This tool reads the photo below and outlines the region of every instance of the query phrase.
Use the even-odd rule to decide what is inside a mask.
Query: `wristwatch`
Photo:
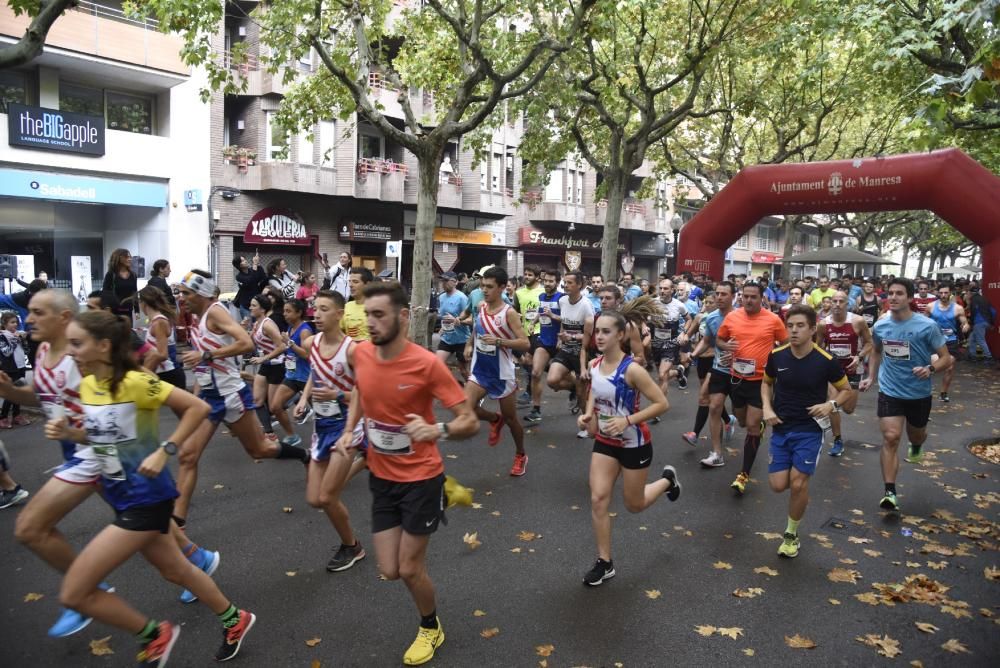
[[[205,362],[209,362],[213,359],[211,351],[204,351],[201,356],[202,361]]]
[[[841,407],[837,401],[835,400],[831,400],[830,403],[832,404],[834,413],[838,413],[841,412]]]
[[[933,375],[936,371],[932,364],[928,364],[927,367],[929,374]]]
[[[449,436],[449,431],[446,422],[438,422],[437,425],[439,432],[440,438],[443,440],[447,440]]]
[[[177,444],[171,441],[165,441],[160,444],[160,447],[170,456],[174,456],[178,453],[178,448]]]

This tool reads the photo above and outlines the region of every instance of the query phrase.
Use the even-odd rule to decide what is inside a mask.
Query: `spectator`
[[[339,257],[338,264],[331,268],[324,259],[324,266],[327,270],[330,284],[330,289],[341,294],[347,301],[351,294],[349,283],[349,276],[353,261],[352,255],[347,252],[342,252]]]
[[[42,281],[47,287],[47,272],[43,271],[38,271],[35,281],[36,280]],[[19,278],[14,278],[15,282],[19,284],[22,287],[26,289],[29,287],[30,283],[26,282]]]
[[[306,304],[306,316],[308,320],[312,320],[315,314],[314,302],[316,294],[320,290],[315,273],[310,272],[301,274],[298,281],[300,286],[296,291],[295,298],[302,301]]]
[[[171,289],[166,279],[170,276],[171,268],[168,260],[164,259],[159,259],[154,262],[152,268],[152,274],[147,283],[148,286],[152,286],[161,290],[164,294],[168,302],[172,307],[176,307],[176,303]]]
[[[983,361],[988,362],[992,361],[993,357],[985,338],[986,330],[995,326],[997,313],[996,308],[992,306],[986,297],[979,292],[978,287],[970,286],[969,309],[969,319],[972,325],[972,332],[968,340],[968,359],[977,360],[977,347],[982,347]]]
[[[279,291],[285,301],[293,299],[296,289],[296,276],[289,272],[287,263],[282,257],[269,262],[267,269],[268,281],[268,285]]]
[[[109,260],[108,269],[103,281],[102,290],[112,293],[119,303],[113,313],[131,318],[136,306],[133,298],[138,291],[136,274],[132,270],[131,263],[132,257],[129,249],[119,248],[113,251]]]
[[[12,312],[4,312],[0,319],[0,370],[6,373],[14,385],[20,385],[26,373],[27,357],[24,346],[26,335],[25,331],[19,331],[17,314]],[[0,428],[8,429],[12,428],[12,424],[21,426],[30,424],[30,420],[20,415],[20,405],[4,399],[0,411]]]
[[[268,282],[266,273],[260,265],[260,258],[256,252],[252,259],[252,266],[243,255],[236,257],[231,261],[236,272],[235,279],[238,286],[238,290],[233,302],[240,314],[242,320],[250,317],[250,303],[254,296],[261,292]]]

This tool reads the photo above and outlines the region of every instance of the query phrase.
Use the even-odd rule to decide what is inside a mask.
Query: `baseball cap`
[[[457,280],[458,277],[456,273],[451,271],[446,271],[441,274],[440,277],[443,280]]]

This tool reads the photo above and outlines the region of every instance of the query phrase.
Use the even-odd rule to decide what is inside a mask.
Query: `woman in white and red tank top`
[[[143,362],[146,368],[157,374],[160,379],[182,389],[187,389],[186,377],[183,368],[176,360],[176,345],[174,331],[174,324],[176,320],[176,312],[167,300],[163,292],[154,286],[148,286],[139,291],[138,298],[141,311],[149,320],[145,339],[152,349],[146,355]]]
[[[252,298],[250,304],[250,312],[254,322],[251,336],[257,352],[256,356],[250,359],[251,364],[259,365],[253,383],[254,404],[266,437],[273,442],[277,439],[271,424],[271,416],[268,407],[283,379],[285,371],[283,361],[286,347],[282,340],[280,330],[269,314],[274,305],[268,295],[260,294]]]

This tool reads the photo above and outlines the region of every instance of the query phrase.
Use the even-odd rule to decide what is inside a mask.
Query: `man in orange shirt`
[[[730,395],[735,413],[741,425],[746,427],[743,464],[741,470],[731,486],[739,495],[744,492],[761,440],[763,409],[761,394],[761,384],[769,354],[777,344],[783,344],[788,338],[783,322],[779,316],[762,308],[762,286],[755,282],[747,282],[743,284],[742,300],[743,308],[732,311],[725,318],[717,333],[717,347],[732,354]]]
[[[357,390],[353,393],[343,436],[333,452],[350,457],[354,427],[362,418],[369,443],[367,458],[370,475],[369,486],[373,496],[372,517],[373,542],[380,571],[387,580],[403,579],[421,616],[419,633],[403,657],[404,665],[419,665],[432,660],[435,651],[444,641],[443,630],[437,617],[434,587],[424,563],[430,536],[437,528],[445,507],[443,463],[436,440],[469,438],[478,431],[479,421],[460,386],[442,361],[431,352],[407,340],[409,321],[408,299],[399,282],[367,284],[362,292],[370,341],[358,344],[353,355]],[[455,415],[451,422],[435,422],[433,407],[435,398]]]

